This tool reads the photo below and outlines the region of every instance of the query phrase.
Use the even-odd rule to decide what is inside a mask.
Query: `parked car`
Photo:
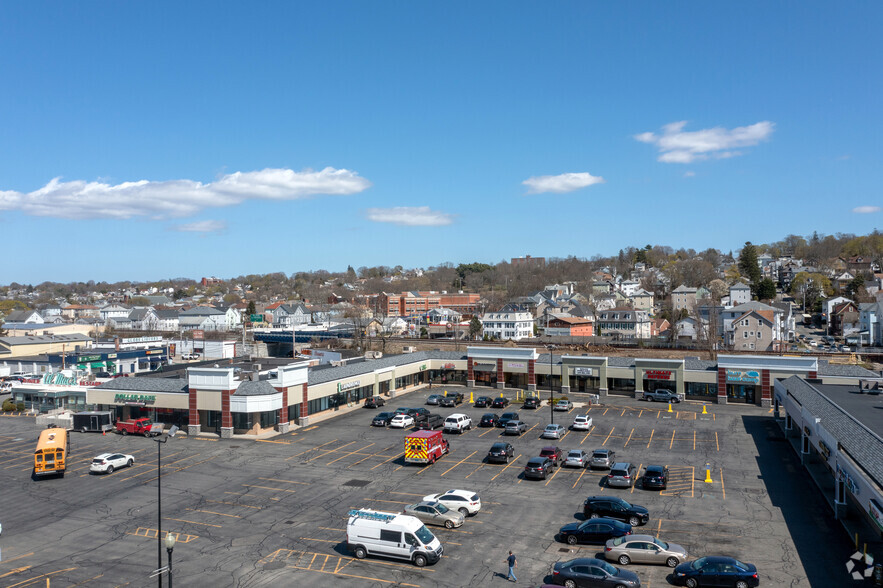
[[[444,422],[444,418],[440,415],[433,413],[431,413],[415,425],[415,430],[434,430],[443,427]]]
[[[497,426],[503,428],[505,427],[507,422],[511,420],[520,420],[518,412],[506,412],[501,415]]]
[[[478,408],[482,408],[490,406],[492,399],[486,396],[480,396],[475,399],[473,406]]]
[[[394,416],[391,420],[389,424],[390,428],[404,428],[408,427],[413,426],[415,422],[414,417],[407,414],[400,414]]]
[[[632,464],[627,462],[619,462],[611,466],[607,479],[607,483],[608,487],[621,488],[631,488],[636,481],[637,477],[636,467]]]
[[[619,569],[602,560],[591,558],[579,558],[555,563],[552,570],[552,580],[557,585],[562,585],[568,588],[586,587],[595,588],[639,588],[641,584],[638,576],[629,570]]]
[[[404,514],[414,516],[424,523],[429,524],[443,526],[450,529],[462,526],[465,520],[465,515],[458,511],[452,510],[437,501],[422,501],[418,503],[405,506],[404,510]]]
[[[428,395],[426,402],[427,405],[439,405],[440,401],[443,396],[438,394],[433,394],[429,396]]]
[[[605,449],[597,449],[593,451],[590,466],[593,468],[604,469],[608,469],[613,465],[615,458],[615,453],[613,450]]]
[[[561,399],[563,400],[558,400],[553,408],[554,411],[570,411],[573,407],[573,403],[566,399]]]
[[[506,442],[497,442],[492,445],[487,455],[487,461],[490,463],[508,463],[509,459],[515,456],[515,451],[513,446]]]
[[[451,432],[455,431],[461,433],[472,428],[472,422],[468,415],[460,413],[450,414],[445,420],[444,427],[445,432]]]
[[[608,540],[605,546],[604,557],[611,561],[615,561],[623,565],[631,563],[662,564],[673,568],[687,560],[688,556],[686,549],[679,545],[662,541],[655,537],[648,535],[630,535],[614,539]]]
[[[536,409],[540,406],[541,402],[539,398],[534,396],[526,397],[522,405],[522,408],[529,409]]]
[[[527,479],[546,479],[548,475],[554,467],[554,465],[551,460],[545,457],[534,457],[529,459],[524,469],[524,477]]]
[[[131,467],[134,462],[134,456],[118,453],[104,453],[94,457],[90,465],[90,472],[112,474],[115,469],[119,469],[123,467]]]
[[[429,414],[429,410],[423,407],[417,408],[409,408],[406,413],[414,419],[415,424],[422,422],[427,418]]]
[[[521,435],[526,432],[527,428],[526,423],[520,420],[509,420],[506,424],[504,429],[503,434],[508,435]]]
[[[439,502],[448,508],[470,516],[477,514],[481,509],[481,503],[480,496],[473,491],[460,489],[453,489],[439,494],[429,495],[423,498],[424,501],[434,501]]]
[[[632,504],[618,497],[608,496],[588,496],[584,502],[583,509],[584,516],[588,518],[597,518],[604,517],[618,520],[629,523],[633,527],[646,524],[649,520],[649,512],[645,507]]]
[[[507,407],[510,403],[509,399],[505,397],[498,397],[493,399],[491,406],[493,408],[503,408]]]
[[[658,489],[663,490],[667,488],[667,485],[669,474],[668,468],[664,466],[654,465],[648,465],[645,469],[642,479],[642,487],[645,489]]]
[[[572,428],[575,430],[590,430],[593,425],[593,419],[588,415],[579,415],[574,418]]]
[[[394,412],[395,415],[404,414],[408,414],[411,409],[410,409],[406,407],[398,407]]]
[[[560,463],[563,459],[563,452],[559,447],[555,446],[546,446],[541,449],[539,456],[542,457],[546,457],[550,459],[555,467],[558,467]]]
[[[719,556],[701,557],[695,561],[682,563],[674,569],[671,579],[674,584],[691,588],[699,588],[709,586],[733,586],[737,588],[753,588],[759,586],[759,580],[756,566],[729,557]]]
[[[381,412],[376,414],[372,420],[371,425],[374,426],[382,426],[384,427],[389,426],[390,422],[394,416],[396,416],[394,412]]]
[[[386,401],[382,397],[378,396],[373,396],[366,399],[364,403],[364,408],[378,408],[384,405]]]
[[[564,466],[569,467],[575,467],[586,468],[588,465],[590,457],[584,450],[569,450],[565,459]]]
[[[651,392],[645,391],[643,394],[643,399],[647,401],[657,401],[679,403],[681,398],[673,391],[665,389],[658,389]]]
[[[499,415],[492,413],[485,413],[481,418],[478,425],[480,427],[495,427],[500,419]]]
[[[563,437],[566,432],[566,430],[562,425],[558,424],[551,424],[546,426],[541,436],[542,438],[551,439],[559,439]]]
[[[442,396],[439,401],[439,405],[443,407],[455,407],[462,402],[462,398],[458,401],[456,395],[451,395],[447,396]]]
[[[560,528],[558,535],[558,540],[572,545],[580,543],[604,544],[610,539],[625,536],[631,534],[632,526],[618,520],[607,518],[597,518],[579,522],[569,523]]]

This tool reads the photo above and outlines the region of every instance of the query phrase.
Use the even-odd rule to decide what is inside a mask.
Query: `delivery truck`
[[[419,430],[408,434],[404,440],[405,463],[428,464],[432,464],[443,456],[449,452],[449,445],[447,440],[445,440],[441,431],[429,430]]]
[[[79,431],[84,433],[89,432],[105,432],[114,430],[114,415],[113,411],[86,411],[73,414],[73,430]]]
[[[162,434],[164,426],[158,423],[154,423],[148,418],[139,418],[134,420],[122,421],[117,421],[116,426],[116,432],[122,435],[133,434],[139,434],[148,437],[157,436]]]

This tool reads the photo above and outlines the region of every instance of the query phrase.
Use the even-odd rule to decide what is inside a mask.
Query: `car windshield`
[[[594,452],[593,455],[594,458],[598,458],[605,459],[609,456],[606,452]]]
[[[449,509],[441,503],[438,503],[433,506],[438,510],[439,513],[444,514],[450,511],[449,510]]]
[[[580,458],[583,454],[579,451],[571,451],[567,454],[569,458]]]
[[[422,544],[427,545],[431,543],[435,538],[435,537],[425,526],[421,526],[415,533],[415,534]]]
[[[482,418],[485,419],[491,419],[495,418],[495,415],[491,413],[486,413],[488,414],[484,414]]]
[[[599,562],[599,566],[608,574],[613,576],[617,575],[618,570],[613,566],[606,562]]]
[[[558,426],[558,425],[551,424],[546,427],[546,430],[556,430]]]
[[[625,542],[627,538],[627,536],[622,536],[624,537],[619,537],[614,539],[613,541],[613,545],[618,546]]]
[[[528,465],[533,467],[537,467],[542,465],[546,462],[545,458],[531,458],[528,462],[527,466]]]
[[[657,538],[654,538],[653,542],[660,547],[665,550],[669,550],[669,544]]]
[[[692,569],[697,570],[701,569],[706,564],[707,558],[702,557],[698,559],[691,564]]]
[[[505,444],[501,443],[495,443],[494,445],[493,443],[491,450],[494,451],[501,451],[505,449]]]
[[[508,419],[516,419],[518,415],[516,414],[518,413],[504,413],[501,418]]]
[[[743,571],[748,569],[748,565],[738,560],[733,560],[733,564],[738,568]]]
[[[394,413],[386,412],[381,412],[380,414],[379,412],[376,418],[387,418],[393,414]]]

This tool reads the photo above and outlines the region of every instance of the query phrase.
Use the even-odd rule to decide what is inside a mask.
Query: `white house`
[[[623,280],[619,285],[620,290],[626,297],[630,297],[634,295],[640,288],[640,282],[633,280]]]
[[[751,290],[749,286],[741,282],[738,282],[729,288],[730,305],[735,306],[746,303],[751,302]]]
[[[298,303],[293,305],[285,304],[280,305],[272,310],[273,320],[273,325],[279,327],[290,327],[294,325],[310,324],[310,313],[304,304]]]
[[[42,324],[46,322],[44,318],[40,314],[40,313],[34,310],[25,310],[23,311],[14,311],[9,313],[5,318],[5,322],[9,323],[30,324]]]
[[[189,330],[200,329],[208,331],[227,331],[227,326],[226,313],[212,307],[206,307],[198,306],[179,313],[179,327],[184,330]]]
[[[481,316],[482,328],[482,334],[499,339],[505,339],[518,340],[533,337],[534,319],[530,313],[518,312],[501,312],[497,313],[487,313]]]
[[[158,330],[159,320],[155,312],[152,308],[140,308],[131,311],[128,317],[131,322],[131,328],[136,330],[153,331]]]
[[[165,332],[177,332],[179,329],[179,315],[177,310],[155,310],[154,313],[156,316],[158,321],[157,326],[157,330]]]
[[[128,319],[129,314],[131,309],[120,305],[113,304],[102,307],[99,312],[100,317],[103,321],[107,322],[112,319]]]
[[[616,336],[626,339],[649,339],[651,335],[651,321],[647,312],[641,310],[625,307],[618,307],[600,312],[597,324],[597,334],[604,336]]]
[[[689,311],[695,307],[697,298],[697,289],[682,285],[672,291],[672,301],[674,310],[680,310],[685,309]]]

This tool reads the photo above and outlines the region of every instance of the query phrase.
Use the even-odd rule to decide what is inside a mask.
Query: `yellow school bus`
[[[68,442],[67,429],[54,427],[41,432],[38,440],[34,458],[34,475],[39,476],[56,474],[63,477],[65,470],[67,453],[69,449]]]

